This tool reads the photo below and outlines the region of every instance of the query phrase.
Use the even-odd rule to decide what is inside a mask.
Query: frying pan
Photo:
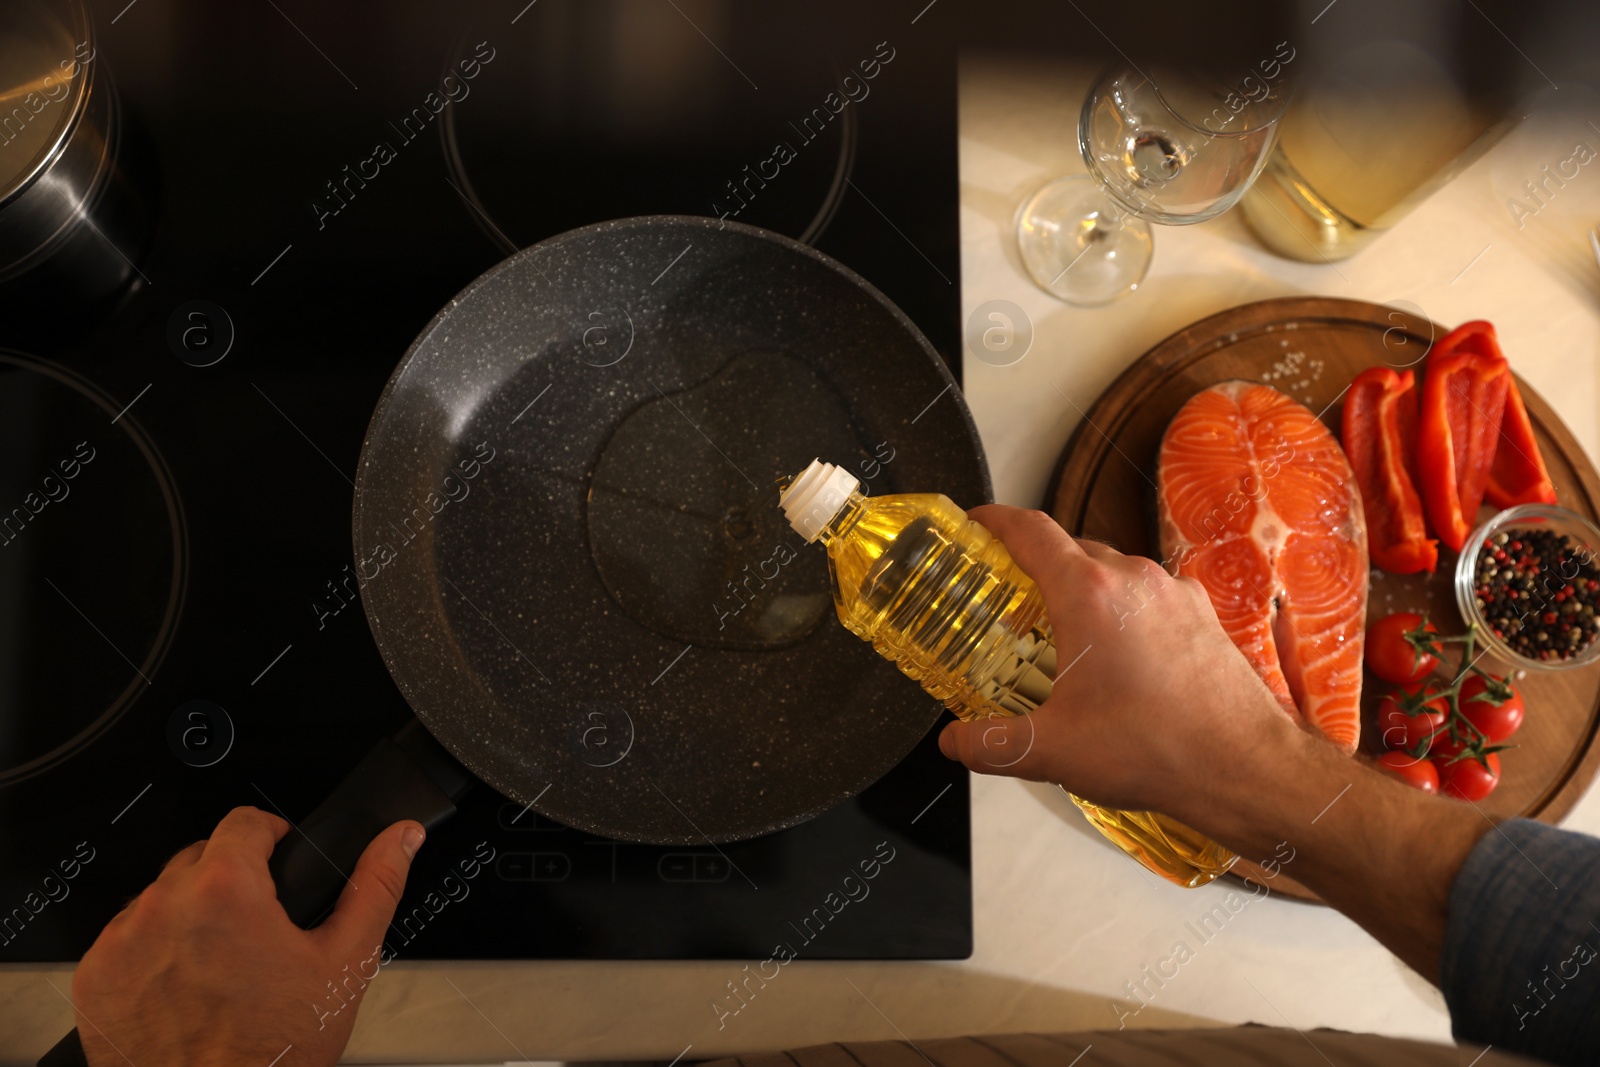
[[[937,353],[908,317],[861,277],[814,249],[766,230],[696,216],[649,216],[591,225],[541,242],[507,259],[470,284],[419,334],[381,394],[362,449],[353,506],[353,543],[360,596],[382,657],[417,718],[374,748],[274,852],[271,865],[281,904],[300,926],[325,916],[367,842],[402,817],[437,826],[479,780],[555,822],[603,837],[655,844],[715,843],[752,838],[798,824],[852,797],[895,766],[937,720],[941,707],[835,620],[823,549],[801,543],[777,509],[778,482],[820,455],[853,469],[869,493],[940,490],[969,507],[993,499],[983,448],[957,385]],[[68,1063],[75,1033],[39,1062]]]
[[[938,489],[969,505],[992,499],[977,430],[943,361],[912,323],[866,281],[814,249],[765,230],[698,217],[654,216],[603,223],[562,234],[511,257],[472,283],[418,336],[381,395],[363,446],[356,483],[352,536],[363,605],[386,666],[425,729],[404,730],[396,745],[448,796],[477,779],[555,822],[607,838],[658,844],[724,842],[760,836],[806,820],[861,792],[899,762],[937,719],[940,707],[835,621],[824,553],[793,535],[776,506],[777,483],[820,454],[855,468],[870,493]],[[335,816],[368,836],[396,817],[366,780],[355,790],[372,819]],[[303,849],[299,865],[335,895],[341,878],[328,861]],[[415,779],[388,750],[377,778]]]

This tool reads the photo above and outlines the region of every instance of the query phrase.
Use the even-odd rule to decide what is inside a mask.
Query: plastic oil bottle
[[[1057,669],[1057,655],[1040,590],[1014,563],[1003,545],[944,495],[910,494],[867,498],[848,471],[816,459],[782,489],[780,504],[791,524],[807,542],[821,541],[826,549],[839,620],[965,721],[1030,713],[1049,697]],[[1229,869],[1237,857],[1195,831],[1165,816],[1103,808],[1071,797],[1102,834],[1149,869],[1182,886],[1200,887]]]

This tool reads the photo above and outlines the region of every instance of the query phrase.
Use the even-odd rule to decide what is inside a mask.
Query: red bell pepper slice
[[[1498,448],[1486,489],[1486,497],[1491,505],[1499,509],[1532,503],[1555,504],[1557,495],[1541,453],[1519,389],[1513,377],[1509,387]]]
[[[1476,523],[1498,448],[1506,401],[1512,379],[1509,364],[1500,352],[1491,323],[1479,320],[1463,324],[1435,343],[1428,355],[1416,452],[1421,492],[1428,516],[1441,542],[1459,553]]]
[[[1395,575],[1437,570],[1437,540],[1428,538],[1423,504],[1414,483],[1417,404],[1414,374],[1410,369],[1399,375],[1389,367],[1373,367],[1356,376],[1347,395],[1342,418],[1342,439],[1362,496],[1366,520],[1370,558],[1375,565]]]

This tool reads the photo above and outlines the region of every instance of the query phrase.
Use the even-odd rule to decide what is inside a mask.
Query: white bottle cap
[[[814,542],[823,530],[838,514],[852,493],[859,489],[859,482],[848,471],[833,464],[814,459],[808,467],[796,477],[781,494],[779,504],[795,530],[809,543]]]

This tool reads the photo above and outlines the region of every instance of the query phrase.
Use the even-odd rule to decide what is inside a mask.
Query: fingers
[[[1043,512],[1002,505],[984,505],[967,512],[970,518],[980,523],[1004,543],[1012,558],[1031,576],[1048,572],[1064,558],[1081,558],[1085,551],[1053,518]]]
[[[1088,538],[1075,538],[1076,542],[1089,558],[1103,563],[1107,563],[1126,558],[1124,554],[1107,543]]]
[[[1002,541],[1015,562],[1039,586],[1058,641],[1066,635],[1087,601],[1094,603],[1113,613],[1119,610],[1120,600],[1137,587],[1134,579],[1160,567],[1153,562],[1125,555],[1108,544],[1090,539],[1072,538],[1052,517],[1042,512],[999,505],[986,505],[969,511],[969,517],[987,527],[993,535]]]
[[[380,945],[404,889],[411,861],[425,836],[422,826],[413,820],[393,824],[373,839],[361,856],[330,917],[312,933],[343,958],[370,953]]]
[[[200,858],[221,858],[227,856],[244,859],[265,866],[276,845],[291,829],[290,823],[283,818],[249,806],[242,806],[233,809],[221,820],[210,838],[206,841]]]
[[[1042,592],[1048,614],[1052,620],[1068,618],[1071,593],[1080,583],[1074,580],[1074,575],[1090,562],[1085,549],[1046,513],[1002,505],[986,505],[969,511],[969,517],[983,525],[1002,543],[1020,569],[1032,579]]]
[[[164,866],[159,877],[163,877],[183,871],[198,862],[207,844],[204,839],[193,843],[180,850],[171,857]]]
[[[1059,567],[1061,559],[1082,556],[1104,563],[1110,563],[1129,558],[1109,544],[1092,538],[1073,538],[1051,517],[1043,512],[1000,505],[982,505],[968,511],[968,516],[981,524],[1005,544],[1012,557],[1031,577],[1040,572],[1049,574],[1053,564]]]
[[[1009,776],[1041,781],[1050,780],[1043,768],[1042,754],[1050,749],[1047,736],[1052,728],[1050,717],[1034,714],[949,723],[939,735],[939,747],[946,757],[959,761],[976,773]]]

